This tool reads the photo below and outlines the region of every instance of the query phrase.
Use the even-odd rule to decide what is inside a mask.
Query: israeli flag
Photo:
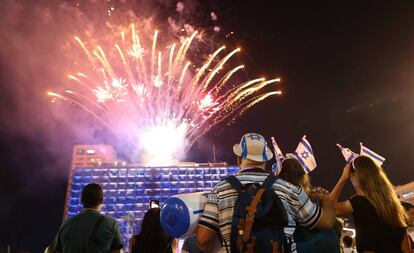
[[[282,165],[282,161],[284,157],[282,152],[278,145],[277,144],[274,137],[271,137],[272,143],[274,150],[276,163],[273,167],[272,165],[272,170],[273,170],[275,175],[278,175],[281,171]]]
[[[361,143],[360,144],[361,148],[360,153],[360,155],[364,155],[370,157],[374,162],[377,166],[381,167],[384,162],[385,162],[385,158],[374,152],[368,148],[366,147]]]
[[[306,173],[309,173],[314,170],[317,166],[316,162],[312,148],[305,135],[301,140],[296,149],[295,154],[296,157],[303,167]]]
[[[340,148],[340,149],[344,158],[345,158],[346,162],[349,163],[353,160],[359,155],[355,153],[348,148],[345,148],[343,147],[339,144],[336,145]]]

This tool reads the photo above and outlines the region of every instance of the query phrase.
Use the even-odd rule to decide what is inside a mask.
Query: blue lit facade
[[[159,200],[161,204],[171,196],[178,194],[205,191],[209,191],[220,181],[226,177],[234,174],[238,171],[238,167],[164,167],[160,168],[148,167],[129,167],[90,167],[78,168],[76,167],[72,169],[67,191],[67,197],[65,209],[65,218],[73,217],[83,209],[80,200],[81,189],[87,184],[92,182],[99,183],[102,187],[105,195],[104,204],[101,209],[103,213],[116,219],[119,223],[124,242],[124,251],[128,252],[129,238],[134,234],[139,232],[141,221],[149,205],[150,200]]]

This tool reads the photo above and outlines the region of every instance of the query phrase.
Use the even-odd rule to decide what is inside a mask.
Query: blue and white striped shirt
[[[300,188],[282,179],[278,178],[273,185],[273,189],[280,198],[288,214],[288,225],[284,229],[286,235],[293,242],[291,250],[296,253],[296,246],[293,240],[293,234],[297,224],[308,229],[312,229],[317,225],[322,214],[322,208],[317,204],[312,202],[306,193]],[[200,219],[199,224],[216,232],[220,232],[224,241],[223,249],[230,253],[231,224],[233,215],[233,211],[238,195],[235,189],[226,181],[221,181],[211,192],[208,196],[208,200],[205,206],[204,211]],[[254,183],[261,183],[266,179],[269,174],[261,169],[244,169],[236,174],[237,179],[243,184]]]

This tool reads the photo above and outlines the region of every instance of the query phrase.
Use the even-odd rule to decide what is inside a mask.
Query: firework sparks
[[[130,56],[135,59],[139,59],[139,58],[143,57],[145,51],[142,47],[141,48],[139,44],[133,44],[130,49],[127,50],[129,51],[127,51]]]
[[[187,53],[198,34],[197,31],[180,42],[164,47],[160,45],[164,41],[158,41],[159,36],[158,31],[154,32],[152,38],[141,38],[133,24],[119,35],[121,43],[114,43],[114,49],[106,52],[98,44],[89,50],[89,42],[84,42],[78,37],[74,37],[90,63],[89,72],[73,74],[68,76],[75,84],[71,89],[64,92],[48,92],[53,102],[58,99],[78,105],[108,127],[115,133],[141,144],[151,158],[164,162],[173,158],[177,149],[190,147],[194,141],[215,125],[225,120],[233,121],[245,111],[257,103],[270,96],[281,94],[280,90],[259,94],[260,89],[281,80],[277,79],[267,80],[260,78],[237,84],[232,78],[243,65],[227,69],[228,61],[241,50],[236,49],[226,54],[224,46],[213,52],[201,66],[194,66],[187,58]]]

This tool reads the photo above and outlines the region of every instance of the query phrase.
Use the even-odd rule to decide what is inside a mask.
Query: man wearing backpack
[[[266,162],[272,158],[273,154],[267,146],[264,137],[255,133],[248,133],[243,136],[239,144],[234,145],[233,150],[237,157],[240,170],[234,177],[230,177],[218,183],[208,196],[208,201],[205,206],[203,214],[200,219],[197,231],[197,241],[200,247],[207,253],[213,239],[217,236],[221,239],[224,252],[239,253],[268,252],[277,253],[298,252],[292,237],[297,223],[308,229],[316,228],[329,229],[333,227],[336,217],[334,205],[328,196],[319,194],[321,205],[313,203],[302,189],[287,182],[265,171]]]
[[[70,253],[120,253],[123,247],[118,222],[114,219],[100,214],[100,208],[103,203],[103,192],[100,184],[90,183],[83,188],[81,196],[81,201],[83,205],[84,209],[82,212],[66,220],[62,225],[59,231],[55,252]]]

